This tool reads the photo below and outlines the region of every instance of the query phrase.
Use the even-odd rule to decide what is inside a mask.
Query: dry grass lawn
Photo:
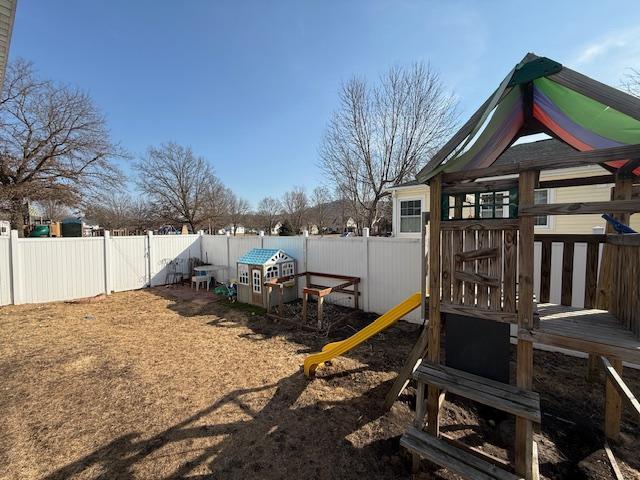
[[[249,328],[251,312],[230,310],[223,304],[200,305],[166,298],[164,288],[116,294],[99,303],[28,305],[0,308],[0,411],[0,479],[73,479],[240,478],[357,478],[367,471],[372,478],[388,478],[403,474],[404,465],[379,456],[380,449],[397,452],[397,439],[386,449],[387,439],[399,436],[410,416],[408,407],[382,418],[378,407],[387,387],[381,383],[394,377],[392,362],[385,371],[367,367],[355,358],[340,358],[333,367],[337,373],[309,383],[299,370],[308,347],[265,329]],[[410,339],[396,357],[401,362],[411,345]]]
[[[417,336],[418,326],[401,323],[320,370],[318,378],[309,382],[299,370],[305,356],[328,340],[288,322],[277,323],[246,307],[226,305],[226,300],[195,302],[176,299],[167,288],[113,294],[98,303],[29,305],[0,307],[0,479],[248,479],[364,479],[410,478],[410,463],[397,441],[412,417],[413,394],[410,388],[387,414],[381,410],[382,400]],[[541,433],[536,435],[540,448],[541,473],[544,478],[613,478],[602,449],[602,387],[584,381],[585,360],[535,351],[535,390],[541,393],[544,416]],[[513,420],[455,398],[446,404],[442,430],[506,459],[513,434]],[[624,443],[614,448],[629,479],[638,474],[639,423],[626,411],[623,426]],[[347,323],[332,330],[330,340],[345,337],[371,319],[371,315],[342,313]],[[426,466],[419,478],[454,478],[451,473]],[[640,394],[640,374],[624,371],[632,390]]]

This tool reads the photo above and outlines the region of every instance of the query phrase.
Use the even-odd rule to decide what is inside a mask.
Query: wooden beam
[[[605,420],[604,429],[606,438],[614,441],[618,441],[620,436],[620,428],[622,408],[622,401],[621,397],[611,376],[611,372],[607,371],[607,375],[605,381]],[[616,369],[617,373],[622,373],[622,360],[618,359],[612,359],[610,365],[612,370]]]
[[[607,456],[611,466],[613,472],[617,480],[624,480],[624,478],[613,453],[607,441],[605,439],[604,448]]]
[[[455,254],[456,261],[463,261],[461,262],[472,260],[483,259],[496,258],[499,253],[498,247],[491,247],[493,248],[477,249],[472,251],[468,251]]]
[[[452,304],[443,302],[441,305],[441,312],[475,317],[498,322],[517,324],[517,314],[512,312],[492,310],[482,309],[472,306]]]
[[[470,219],[466,220],[450,220],[442,222],[441,226],[442,230],[493,230],[518,229],[519,223],[519,219],[484,219],[480,220],[476,219]]]
[[[538,187],[539,189],[550,188],[561,188],[579,186],[584,186],[606,184],[613,184],[615,181],[615,175],[600,175],[598,176],[594,176],[578,178],[571,178],[554,180],[540,181]]]
[[[518,321],[519,328],[533,328],[534,324],[533,314],[534,240],[534,217],[530,216],[520,217],[520,236],[518,244],[519,258],[519,270]],[[535,470],[533,464],[533,425],[531,420],[516,416],[515,454],[516,466],[516,472],[529,480],[533,478]],[[519,338],[517,345],[517,357],[516,374],[517,386],[524,390],[532,390],[533,384],[533,343]],[[520,174],[519,181],[519,213],[521,208],[529,208],[534,205],[534,193],[537,180],[537,171],[527,171]]]
[[[498,287],[502,284],[500,278],[494,278],[483,274],[461,271],[454,271],[454,278],[461,281],[468,282],[490,287]]]
[[[635,144],[588,151],[545,155],[522,161],[517,164],[499,165],[493,165],[486,168],[463,170],[443,174],[443,183],[455,183],[466,180],[516,174],[530,170],[552,170],[587,165],[600,164],[617,160],[634,160],[640,157],[640,144]]]
[[[606,237],[606,243],[613,245],[624,246],[640,246],[640,234],[607,234]]]
[[[615,213],[633,213],[640,212],[640,200],[616,200],[607,202],[589,202],[567,203],[544,204],[532,205],[519,208],[519,216],[554,215],[590,214]]]
[[[404,363],[385,399],[384,406],[384,410],[389,410],[397,398],[408,384],[412,374],[421,362],[427,351],[428,336],[429,332],[427,328],[423,328],[421,333]]]
[[[428,350],[427,354],[430,361],[436,364],[440,362],[441,352],[440,348],[441,326],[440,303],[440,259],[441,213],[441,174],[432,179],[430,186],[430,212],[429,235],[429,247],[428,251],[429,259],[429,299]],[[437,438],[439,433],[440,391],[435,387],[429,385],[427,405],[428,431]]]
[[[517,187],[517,178],[509,179],[492,180],[463,183],[457,183],[443,186],[443,194],[458,194],[482,192],[492,192],[505,191]]]
[[[640,419],[640,402],[635,396],[624,382],[619,372],[621,370],[616,368],[606,357],[601,357],[602,364],[608,379],[610,380],[612,385],[635,414]]]
[[[534,241],[545,242],[545,241],[561,243],[569,242],[576,243],[604,243],[607,238],[605,234],[534,234]]]
[[[561,305],[571,306],[572,302],[574,252],[574,242],[565,242],[563,246],[562,269],[561,292]]]

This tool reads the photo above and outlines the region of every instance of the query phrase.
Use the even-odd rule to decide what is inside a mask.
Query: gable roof
[[[257,265],[263,265],[273,263],[279,263],[285,261],[290,261],[291,259],[284,251],[277,249],[254,248],[246,253],[237,260],[238,263]]]
[[[563,66],[559,63],[530,53],[510,71],[498,88],[417,175],[419,182],[425,182],[438,173],[475,169],[483,169],[493,165],[518,137],[535,133],[544,132],[581,152],[628,145],[640,144],[640,99],[596,81]],[[610,170],[625,168],[640,176],[640,163],[623,160],[607,161],[603,166]]]
[[[554,138],[550,138],[511,146],[501,155],[496,160],[494,165],[504,165],[517,164],[524,160],[532,158],[536,155],[544,156],[551,155],[560,155],[575,152],[575,149],[563,142]]]

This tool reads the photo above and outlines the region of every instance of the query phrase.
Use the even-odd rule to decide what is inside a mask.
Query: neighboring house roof
[[[415,187],[421,185],[421,183],[416,180],[410,180],[387,188],[388,191],[405,188]]]
[[[640,99],[601,83],[565,67],[558,62],[529,53],[505,78],[497,89],[471,117],[433,157],[417,176],[418,181],[425,182],[440,172],[452,172],[487,168],[495,163],[498,158],[518,137],[543,132],[556,137],[581,152],[627,145],[640,144]],[[624,159],[603,162],[604,167],[613,171],[629,166],[628,170],[640,176],[640,165]],[[528,160],[535,160],[537,153]]]
[[[254,248],[239,258],[237,262],[240,263],[256,265],[261,265],[279,263],[292,260],[284,251],[277,249]]]
[[[15,16],[17,0],[0,0],[0,88],[2,87],[4,80],[5,72],[9,55],[9,50]]]
[[[503,154],[499,156],[494,164],[499,165],[517,164],[524,160],[532,158],[536,155],[544,156],[547,155],[556,155],[575,152],[576,150],[560,140],[553,138],[515,145],[506,150]]]

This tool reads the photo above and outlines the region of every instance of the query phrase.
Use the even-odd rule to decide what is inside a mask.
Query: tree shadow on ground
[[[383,415],[382,399],[390,385],[382,384],[360,396],[338,401],[316,401],[311,404],[300,403],[301,396],[309,382],[297,373],[272,384],[233,391],[212,403],[209,407],[148,438],[143,438],[143,432],[132,432],[118,438],[70,464],[46,476],[43,480],[61,480],[99,470],[98,479],[133,479],[141,462],[153,462],[165,447],[170,450],[177,442],[196,441],[199,448],[189,449],[172,468],[156,478],[176,479],[180,478],[219,479],[274,478],[361,479],[363,474],[370,478],[401,478],[407,475],[406,463],[393,453],[399,450],[398,438],[384,439],[356,447],[346,437]],[[241,408],[249,420],[229,423],[216,423],[217,413],[224,408]],[[246,402],[251,395],[263,395],[274,390],[265,407],[255,412]],[[339,375],[346,376],[356,374],[357,369]]]
[[[301,346],[297,353],[306,354],[320,351],[325,344],[347,338],[376,319],[378,315],[342,307],[338,307],[348,313],[345,322],[327,335],[311,330],[306,326],[298,325],[292,320],[282,321],[266,316],[261,308],[244,304],[231,304],[225,299],[216,296],[212,293],[210,303],[200,304],[177,298],[170,289],[156,288],[150,292],[172,301],[167,307],[183,317],[214,317],[206,323],[217,328],[248,328],[253,332],[239,334],[244,338],[259,342],[278,336]],[[411,324],[406,322],[399,323],[381,333],[375,335],[364,344],[348,352],[344,356],[368,365],[373,369],[380,371],[399,371],[420,333],[420,325]]]

